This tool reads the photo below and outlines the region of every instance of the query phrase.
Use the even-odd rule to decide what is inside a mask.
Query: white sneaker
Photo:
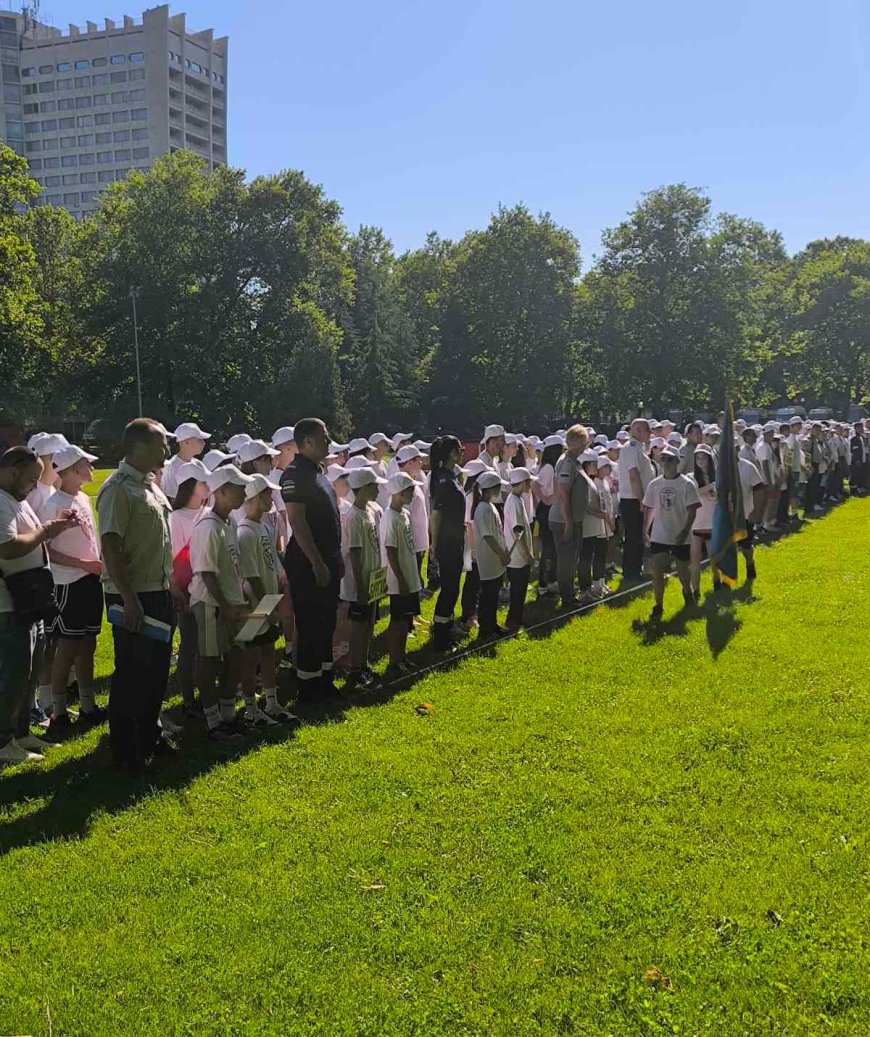
[[[252,711],[246,710],[244,716],[246,723],[252,727],[257,728],[271,727],[277,725],[277,720],[272,718],[265,712],[257,708]]]
[[[41,755],[45,750],[59,748],[60,744],[42,739],[29,733],[27,736],[16,739],[17,744],[22,748],[34,752]]]
[[[267,718],[275,722],[294,720],[298,719],[297,716],[278,703],[275,706],[267,705],[263,713]]]
[[[175,739],[184,733],[185,729],[182,725],[177,724],[162,714],[160,716],[160,723],[163,730],[167,735]]]
[[[0,749],[0,762],[8,763],[37,762],[44,760],[44,755],[32,752],[24,748],[17,743],[16,739],[13,739]]]

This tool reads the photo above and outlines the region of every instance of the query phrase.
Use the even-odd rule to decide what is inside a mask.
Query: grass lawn
[[[870,500],[854,500],[758,555],[756,587],[705,600],[697,614],[685,614],[677,587],[668,586],[662,629],[649,629],[650,596],[623,599],[540,636],[523,636],[371,706],[352,708],[224,754],[192,738],[181,758],[151,769],[147,789],[115,778],[106,768],[105,730],[96,730],[52,753],[49,764],[6,770],[0,782],[0,1034],[118,1035],[348,1035],[733,1035],[867,1034],[870,1017],[867,746],[870,741],[867,614],[870,609]]]

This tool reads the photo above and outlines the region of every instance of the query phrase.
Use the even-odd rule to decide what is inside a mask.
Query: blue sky
[[[399,251],[418,246],[431,228],[450,238],[484,225],[499,203],[525,202],[533,211],[548,211],[579,238],[585,267],[599,250],[601,229],[619,222],[644,191],[676,180],[707,189],[716,208],[752,217],[781,230],[792,252],[814,238],[842,233],[870,238],[870,7],[865,0],[658,0],[521,0],[333,0],[329,4],[197,1],[172,5],[173,12],[186,11],[190,28],[210,27],[230,37],[230,162],[255,174],[299,167],[342,205],[350,229],[366,223],[382,226]],[[126,13],[95,0],[43,0],[43,17],[59,25]]]

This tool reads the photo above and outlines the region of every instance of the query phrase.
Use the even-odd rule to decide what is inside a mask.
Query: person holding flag
[[[737,582],[737,545],[746,539],[747,533],[743,496],[743,485],[739,469],[737,448],[734,437],[732,403],[727,399],[717,470],[716,492],[717,500],[713,521],[709,551],[715,584],[720,581],[730,587],[735,587]]]

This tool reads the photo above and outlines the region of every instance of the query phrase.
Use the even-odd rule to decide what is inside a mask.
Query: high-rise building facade
[[[131,169],[147,170],[164,153],[187,148],[205,159],[209,169],[227,162],[227,37],[214,38],[213,31],[188,32],[183,14],[171,16],[167,5],[145,11],[139,23],[126,15],[120,24],[106,18],[102,27],[88,21],[84,29],[71,24],[66,32],[37,22],[27,14],[0,13],[0,138],[28,159],[33,177],[41,183],[41,202],[65,207],[78,217],[94,212],[98,192],[108,183],[125,177]]]

